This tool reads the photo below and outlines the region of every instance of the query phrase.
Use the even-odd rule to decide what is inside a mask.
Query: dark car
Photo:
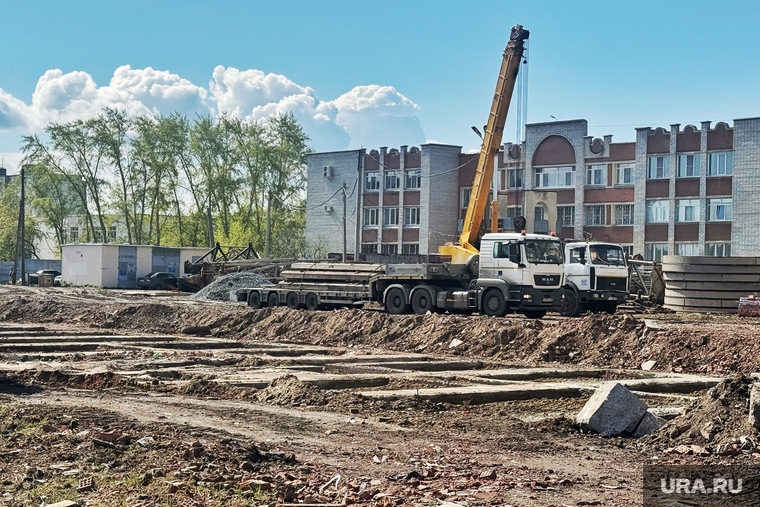
[[[158,290],[163,289],[177,289],[178,284],[176,276],[167,272],[153,272],[137,278],[137,286],[141,288]]]

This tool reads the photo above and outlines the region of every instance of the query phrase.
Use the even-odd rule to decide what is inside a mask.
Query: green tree
[[[60,246],[65,243],[66,237],[65,225],[67,217],[74,216],[83,216],[82,204],[77,193],[66,178],[44,165],[27,166],[26,177],[28,183],[28,211],[40,221],[54,232],[56,245],[60,255]]]
[[[18,221],[20,206],[20,178],[13,178],[0,194],[0,260],[13,261],[16,253]],[[26,258],[31,258],[35,256],[33,244],[42,237],[37,220],[28,211],[25,215],[25,230]]]

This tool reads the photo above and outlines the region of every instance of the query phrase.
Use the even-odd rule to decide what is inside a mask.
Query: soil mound
[[[749,440],[755,444],[759,442],[757,431],[748,422],[750,390],[755,379],[742,375],[724,380],[704,395],[690,404],[681,415],[670,421],[655,433],[648,437],[654,443],[667,447],[682,445],[696,445],[709,446],[726,446],[734,444],[742,445]]]
[[[268,387],[258,392],[255,396],[259,401],[279,405],[324,405],[326,401],[324,393],[314,386],[300,381],[295,375],[285,375],[275,379],[270,383]]]

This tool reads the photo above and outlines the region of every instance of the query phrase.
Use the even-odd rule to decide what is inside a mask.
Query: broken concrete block
[[[749,424],[755,427],[755,428],[760,429],[760,383],[756,383],[752,385],[750,396],[749,419]]]
[[[616,436],[625,432],[632,432],[647,412],[647,405],[622,385],[616,382],[607,382],[596,391],[576,417],[576,423],[606,436]]]
[[[455,348],[462,344],[463,342],[462,340],[455,338],[450,342],[448,349],[449,348]]]
[[[641,364],[641,369],[645,371],[650,371],[655,366],[656,362],[657,361],[651,360],[649,361],[645,361],[645,362]]]
[[[666,422],[666,420],[647,411],[631,434],[632,438],[638,438],[652,433],[662,427]]]

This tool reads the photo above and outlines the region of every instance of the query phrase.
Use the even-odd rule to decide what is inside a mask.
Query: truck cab
[[[505,233],[491,233],[483,236],[480,247],[479,273],[476,284],[482,290],[481,307],[484,314],[500,316],[510,311],[521,312],[530,317],[539,317],[551,310],[555,310],[561,297],[564,275],[564,257],[561,243],[556,237],[533,234]],[[499,300],[500,295],[503,299],[503,305]]]
[[[616,244],[600,242],[570,242],[565,244],[565,282],[568,288],[572,290],[577,299],[577,305],[571,304],[566,306],[561,313],[565,315],[575,316],[586,311],[596,312],[605,311],[609,313],[615,313],[618,304],[624,302],[628,294],[628,268],[625,254],[621,246]]]

